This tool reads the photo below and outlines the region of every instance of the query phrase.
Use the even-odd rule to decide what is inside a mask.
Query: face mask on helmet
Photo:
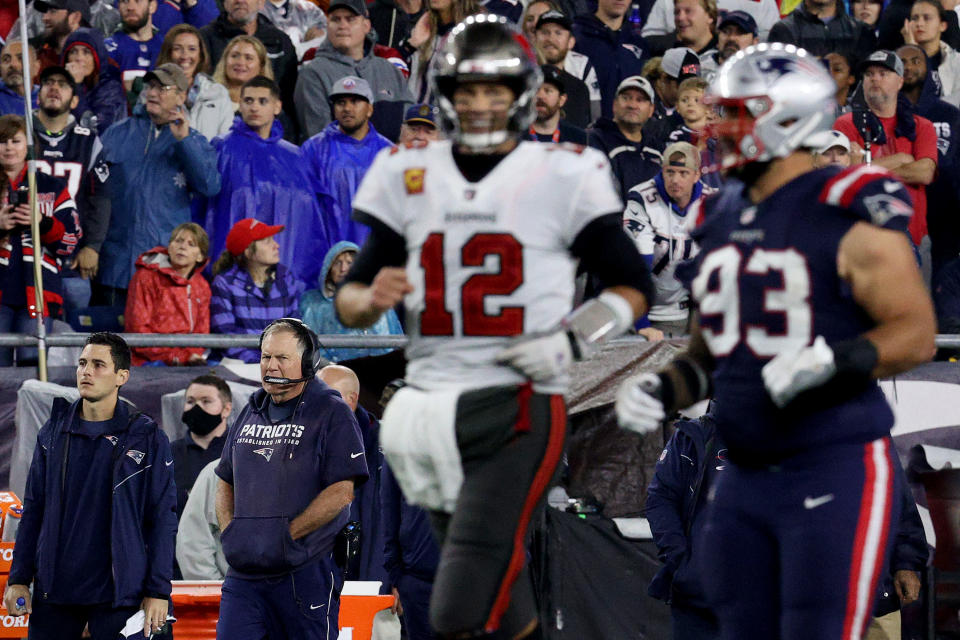
[[[721,68],[705,101],[719,110],[721,120],[709,126],[709,134],[717,139],[717,163],[705,170],[740,173],[737,169],[752,163],[765,163],[787,156],[796,150],[816,147],[823,132],[831,128],[835,115],[835,84],[823,67],[803,50],[777,43],[759,45],[738,53]]]
[[[471,16],[452,30],[438,52],[430,73],[430,80],[438,107],[440,126],[454,143],[472,153],[490,153],[506,141],[521,138],[535,118],[535,96],[541,82],[541,73],[529,44],[504,18],[494,15]],[[513,92],[509,102],[502,99],[490,100],[482,85],[501,85]],[[479,110],[466,104],[480,105]],[[461,92],[458,104],[458,88]],[[473,94],[465,99],[464,94]]]

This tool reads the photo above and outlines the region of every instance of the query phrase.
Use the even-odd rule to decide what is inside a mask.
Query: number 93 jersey
[[[786,410],[778,410],[766,393],[760,369],[778,353],[811,345],[816,336],[823,336],[828,344],[855,338],[874,326],[870,318],[854,301],[849,285],[837,273],[837,257],[841,240],[855,223],[863,221],[905,233],[913,208],[904,186],[885,170],[863,165],[848,169],[828,168],[801,175],[755,206],[745,197],[743,184],[730,180],[715,197],[705,200],[701,224],[693,234],[701,248],[690,289],[699,307],[701,333],[717,363],[714,374],[717,426],[731,453],[767,461],[830,443],[862,443],[887,435],[894,419],[880,388],[874,383],[863,389],[842,389],[835,400],[790,405]]]
[[[576,262],[569,249],[578,233],[595,218],[623,210],[606,157],[595,149],[523,141],[478,182],[468,182],[457,166],[448,140],[421,147],[397,148],[380,152],[353,199],[354,208],[371,215],[404,238],[408,257],[405,271],[414,289],[404,300],[409,340],[407,381],[426,389],[450,387],[473,388],[524,383],[525,377],[494,361],[513,336],[552,330],[572,308]],[[567,380],[557,379],[537,384],[538,392],[562,393]]]

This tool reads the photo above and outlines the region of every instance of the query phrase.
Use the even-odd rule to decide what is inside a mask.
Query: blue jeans
[[[16,308],[0,304],[0,333],[18,333],[32,335],[36,335],[37,324],[36,319],[31,317],[27,309],[20,307]],[[37,349],[33,347],[21,347],[16,349],[17,365],[22,366],[35,363],[37,359]],[[13,366],[14,349],[0,349],[0,366]],[[46,331],[50,331],[53,322],[48,316],[45,320]]]

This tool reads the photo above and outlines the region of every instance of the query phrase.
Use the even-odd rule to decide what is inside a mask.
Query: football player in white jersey
[[[647,308],[653,285],[643,261],[622,229],[622,207],[605,157],[594,149],[520,141],[534,117],[534,97],[542,79],[529,45],[502,17],[478,14],[454,28],[439,53],[431,78],[447,140],[383,151],[374,162],[354,199],[355,217],[371,226],[371,233],[335,301],[339,316],[347,326],[366,326],[402,300],[409,334],[407,386],[396,393],[386,410],[381,433],[383,450],[409,501],[429,508],[443,549],[431,603],[431,624],[443,638],[524,638],[537,627],[537,611],[524,560],[528,527],[550,484],[562,455],[565,426],[564,392],[569,364],[628,329]],[[571,312],[577,260],[606,284],[602,294]]]
[[[676,142],[665,149],[663,170],[657,176],[632,188],[628,193],[623,225],[633,239],[651,271],[656,291],[648,316],[651,326],[669,337],[679,337],[688,333],[690,307],[688,290],[675,274],[676,265],[697,255],[697,246],[689,235],[695,226],[701,200],[715,190],[700,181],[700,152],[688,142]]]

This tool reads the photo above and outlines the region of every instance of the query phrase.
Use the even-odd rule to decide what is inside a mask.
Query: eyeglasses
[[[145,90],[158,90],[164,93],[170,91],[176,90],[178,88],[173,85],[163,85],[156,81],[150,81],[145,84]]]

